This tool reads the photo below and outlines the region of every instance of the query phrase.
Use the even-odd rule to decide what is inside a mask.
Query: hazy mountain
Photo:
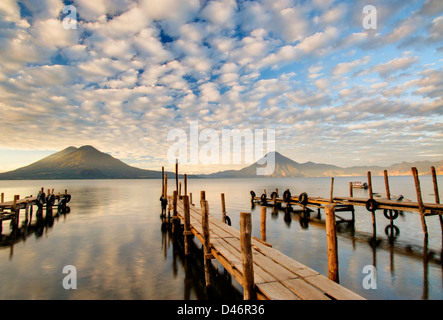
[[[138,179],[161,178],[161,171],[146,170],[130,166],[119,160],[90,146],[83,146],[79,148],[70,147],[24,167],[8,172],[0,173],[0,180],[27,180],[50,179]],[[369,170],[374,175],[383,175],[383,170],[387,169],[390,175],[410,175],[412,166],[416,166],[420,174],[430,174],[430,169],[433,165],[439,174],[443,174],[443,160],[434,162],[424,161],[410,163],[404,162],[385,168],[376,166],[360,166],[344,168],[332,165],[311,162],[299,163],[275,152],[275,172],[265,177],[325,177],[352,176],[365,176]],[[206,175],[190,176],[196,178],[246,178],[263,177],[257,175],[257,168],[261,166],[256,163],[239,170],[228,170]],[[170,178],[175,178],[175,172],[166,172]]]
[[[383,171],[386,169],[390,175],[411,175],[411,167],[417,167],[420,174],[430,174],[431,166],[435,167],[438,174],[443,174],[443,160],[434,162],[424,161],[410,163],[404,162],[392,165],[388,168],[376,166],[357,166],[344,168],[332,165],[311,162],[299,163],[288,158],[275,151],[275,168],[274,172],[266,177],[327,177],[350,176],[365,176],[369,170],[372,175],[383,175]],[[228,170],[206,175],[199,175],[199,177],[210,178],[229,178],[236,177],[243,178],[264,177],[257,175],[257,168],[261,166],[256,163],[239,170]]]
[[[161,178],[161,172],[136,168],[128,165],[117,159],[90,146],[83,146],[79,148],[69,147],[63,150],[24,167],[8,172],[0,173],[0,179],[6,180],[37,179],[108,179],[106,178],[120,179]]]

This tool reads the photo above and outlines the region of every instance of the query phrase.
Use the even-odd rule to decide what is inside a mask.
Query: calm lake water
[[[190,258],[184,258],[179,239],[175,239],[160,221],[160,200],[161,180],[56,180],[51,181],[0,181],[0,192],[5,192],[5,200],[12,200],[14,193],[21,196],[36,195],[41,187],[54,188],[56,193],[67,191],[72,195],[69,214],[59,216],[45,225],[27,230],[27,234],[14,239],[10,237],[9,221],[3,222],[3,233],[0,243],[0,299],[242,299],[242,287],[214,260],[213,291],[205,292],[201,247],[197,239]],[[355,233],[341,223],[338,236],[340,283],[368,299],[443,299],[442,234],[438,216],[427,217],[429,241],[425,244],[419,214],[407,212],[394,221],[400,232],[394,242],[390,243],[384,231],[389,222],[381,211],[377,211],[377,241],[374,247],[371,215],[362,207],[356,207]],[[267,179],[247,179],[188,180],[188,190],[194,194],[193,202],[198,204],[200,191],[205,190],[211,214],[221,218],[220,193],[225,192],[227,211],[234,227],[239,228],[239,212],[250,211],[253,217],[253,236],[260,237],[260,206],[251,209],[249,190],[254,190],[259,196],[265,188],[269,193],[278,188],[281,193],[288,187],[295,196],[304,191],[310,196],[329,197],[331,178]],[[267,240],[274,248],[320,272],[327,275],[326,235],[324,225],[320,223],[301,224],[297,214],[273,213],[273,208],[267,208]],[[413,177],[390,177],[391,195],[404,195],[406,199],[416,200]],[[71,264],[77,269],[77,290],[63,289],[63,267]],[[366,274],[362,273],[364,265],[376,265],[377,289],[364,289],[362,282]],[[335,178],[334,195],[349,196],[349,181],[365,180],[365,177],[354,178]],[[424,202],[434,202],[431,176],[420,176]],[[374,192],[384,193],[384,177],[373,177]],[[354,196],[367,197],[367,190],[354,190]],[[439,176],[439,187],[443,188],[443,178]],[[337,213],[346,218],[350,213]],[[169,180],[170,192],[174,184]],[[25,221],[22,213],[20,221]]]

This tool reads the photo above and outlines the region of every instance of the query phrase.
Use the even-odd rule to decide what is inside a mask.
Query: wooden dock
[[[20,210],[25,210],[25,220],[26,222],[31,214],[32,217],[33,206],[37,206],[37,212],[42,212],[45,207],[47,213],[52,214],[52,210],[55,206],[58,211],[64,213],[67,209],[67,204],[71,201],[71,196],[66,189],[64,193],[54,193],[54,189],[48,189],[47,194],[44,193],[44,187],[39,191],[37,196],[29,196],[22,198],[18,195],[14,195],[14,199],[9,201],[4,201],[4,193],[0,193],[0,235],[3,230],[3,221],[7,220],[11,220],[13,229],[18,227],[19,224]]]
[[[199,208],[189,203],[188,196],[178,197],[175,191],[173,196],[168,196],[168,201],[173,212],[173,221],[179,219],[184,223],[185,251],[187,238],[192,234],[205,246],[205,259],[216,259],[243,287],[246,292],[249,285],[252,289],[245,297],[267,300],[298,300],[365,299],[359,295],[331,280],[327,277],[278,251],[265,242],[259,239],[249,236],[250,245],[243,251],[245,233],[219,220],[207,212],[207,201],[202,201],[203,207]],[[252,275],[246,275],[248,268],[246,264],[245,252],[250,249]],[[205,237],[205,221],[207,221],[207,234]],[[247,278],[252,278],[254,282],[248,284]],[[241,213],[246,216],[251,213]]]
[[[280,197],[277,190],[268,197],[265,191],[260,197],[256,196],[255,192],[251,190],[251,202],[261,203],[262,205],[282,208],[283,203],[285,210],[292,209],[292,206],[301,206],[300,212],[304,214],[309,211],[315,211],[311,208],[317,209],[319,218],[321,209],[325,209],[325,206],[332,203],[335,205],[335,211],[348,211],[352,212],[352,220],[343,220],[341,221],[355,222],[355,211],[354,206],[363,206],[372,214],[373,226],[375,230],[375,212],[383,209],[385,217],[391,220],[391,224],[398,216],[398,211],[411,212],[416,212],[420,214],[423,231],[426,237],[428,234],[425,217],[438,215],[440,222],[443,236],[443,206],[440,202],[438,187],[435,168],[431,166],[434,193],[435,199],[435,203],[423,203],[420,184],[417,168],[413,167],[411,169],[414,180],[417,198],[417,201],[407,201],[400,199],[391,199],[387,170],[384,174],[386,193],[386,198],[373,198],[371,172],[367,173],[369,194],[368,198],[353,197],[353,183],[350,182],[349,189],[350,193],[349,197],[338,197],[333,195],[334,178],[331,178],[331,190],[329,198],[309,196],[304,192],[297,196],[292,195],[288,189]]]

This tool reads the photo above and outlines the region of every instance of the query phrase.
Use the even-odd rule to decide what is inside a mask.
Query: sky
[[[275,150],[298,162],[310,161],[347,167],[358,165],[388,165],[404,161],[442,160],[443,154],[443,0],[345,1],[324,0],[304,1],[278,0],[247,1],[239,0],[94,0],[40,0],[0,0],[0,172],[15,169],[70,146],[91,145],[131,165],[147,169],[174,168],[168,161],[168,152],[175,141],[168,141],[168,136],[174,128],[190,134],[190,123],[197,121],[200,131],[207,129],[220,133],[224,130],[275,130]],[[204,173],[243,167],[248,164],[199,164],[183,165],[183,169],[190,173]],[[362,10],[370,4],[377,12]]]

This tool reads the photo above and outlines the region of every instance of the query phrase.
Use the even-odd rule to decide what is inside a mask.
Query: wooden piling
[[[353,196],[353,186],[352,182],[349,182],[349,192],[351,199]]]
[[[329,279],[339,283],[338,253],[337,246],[336,224],[335,213],[335,204],[329,204],[325,206],[325,215],[326,229],[327,241],[328,263]]]
[[[203,201],[206,200],[205,195],[205,191],[201,191],[200,200],[201,203]]]
[[[202,213],[202,228],[204,240],[203,242],[204,256],[204,263],[205,277],[206,287],[211,287],[210,268],[210,259],[212,259],[211,250],[209,226],[209,210],[208,201],[202,199],[201,203]]]
[[[427,228],[427,224],[426,226],[424,207],[422,199],[420,183],[418,176],[418,171],[416,167],[412,167],[411,169],[414,179],[417,197],[418,206],[421,218],[422,228],[425,235],[427,238],[428,233]]]
[[[266,206],[262,206],[261,209],[261,240],[265,242],[266,242],[266,213],[267,209]]]
[[[255,298],[254,285],[253,260],[251,245],[251,236],[252,230],[251,217],[251,213],[242,212],[240,215],[240,237],[242,258],[243,276],[243,280],[244,300],[251,300]]]
[[[369,198],[372,199],[373,199],[373,195],[372,184],[371,172],[369,170],[367,173],[368,184],[369,192]]]
[[[193,205],[192,194],[191,192],[189,195],[189,199],[190,205]]]
[[[334,182],[334,177],[331,177],[331,181],[330,194],[330,201],[332,204],[333,200],[333,196]]]
[[[225,197],[224,193],[221,193],[221,199],[222,215],[222,220],[225,224],[226,222],[226,210],[225,201]]]
[[[372,182],[371,173],[369,170],[367,173],[368,182],[369,194],[369,199],[373,199],[373,195]],[[375,238],[376,235],[376,220],[375,211],[371,211],[373,227],[373,232]]]
[[[162,196],[166,196],[164,192],[164,174],[165,176],[164,170],[164,166],[162,166]]]
[[[185,196],[189,195],[187,193],[187,174],[184,174],[184,194]]]
[[[384,170],[384,177],[386,192],[387,199],[390,200],[391,198],[389,184],[388,178],[388,174],[387,170]]]
[[[433,167],[432,165],[431,170],[432,178],[433,182],[434,194],[435,198],[435,202],[436,204],[440,204],[439,192],[438,188],[436,172],[434,165]],[[443,233],[443,216],[439,214],[439,218],[441,227],[442,235]],[[443,242],[443,237],[442,240]]]
[[[14,198],[12,207],[11,212],[15,213],[14,214],[13,222],[14,228],[18,227],[19,223],[19,211],[20,211],[17,207],[17,201],[19,200],[20,196],[18,195],[14,195]]]
[[[190,224],[190,213],[189,200],[188,196],[183,196],[182,199],[183,199],[184,211],[184,233],[183,231],[184,239],[184,245],[185,255],[189,255],[190,253],[190,237],[192,234]]]
[[[175,170],[176,187],[176,191],[178,192],[178,159],[176,159]]]
[[[178,219],[177,212],[177,195],[178,195],[177,191],[173,191],[173,210],[172,227],[172,233],[175,233],[176,229],[176,227],[178,227],[177,223],[179,218]]]

